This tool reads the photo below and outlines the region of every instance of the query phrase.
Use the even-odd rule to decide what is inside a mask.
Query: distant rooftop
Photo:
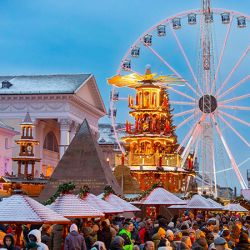
[[[114,133],[113,128],[111,124],[99,124],[98,126],[99,132],[99,136],[98,143],[101,145],[105,145],[116,144],[116,140],[114,136]],[[116,126],[118,133],[118,137],[121,138],[121,137],[126,135],[125,128],[125,124],[119,124]]]
[[[57,74],[55,75],[33,75],[27,76],[29,75],[17,76],[0,76],[0,95],[11,94],[67,94],[74,93],[92,74]]]
[[[3,122],[0,120],[0,128],[2,128],[11,130],[15,131],[13,130],[15,129],[7,125]]]

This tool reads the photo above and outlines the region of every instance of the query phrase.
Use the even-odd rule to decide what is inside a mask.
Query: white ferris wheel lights
[[[156,52],[152,47],[148,46],[144,43],[147,48],[165,65],[177,76],[182,79],[184,79],[171,65]],[[186,85],[197,95],[198,95],[196,90],[187,82],[185,82]]]
[[[196,106],[196,103],[195,102],[191,102],[179,101],[171,101],[170,99],[169,103],[174,105],[178,105],[191,106]]]
[[[224,53],[227,43],[228,39],[231,29],[233,19],[233,17],[229,23],[225,37],[223,44],[223,46],[219,57],[219,61],[217,66],[214,78],[211,89],[211,93],[215,92],[214,91],[216,80],[217,82],[218,75],[222,61],[222,60]]]
[[[250,49],[250,44],[245,51],[244,51],[239,59],[232,69],[231,71],[225,80],[217,91],[215,95],[216,96],[218,96],[221,91],[225,86],[228,82],[235,71],[239,66],[243,60],[247,55]]]
[[[236,101],[245,99],[250,97],[250,94],[246,94],[244,95],[239,96],[229,99],[225,100],[220,102],[220,104],[224,104],[222,105]]]
[[[185,145],[187,141],[191,136],[196,127],[196,126],[200,121],[201,117],[199,117],[194,124],[190,129],[182,141],[177,149],[177,153],[179,152],[181,148]]]
[[[186,111],[185,111],[177,113],[176,113],[172,116],[177,117],[178,117],[193,113],[195,112],[195,109],[194,108]]]
[[[218,106],[221,108],[235,110],[241,110],[244,111],[242,110],[249,111],[250,111],[250,107],[246,106],[235,106],[225,105],[219,104]]]
[[[175,89],[172,87],[168,89],[170,90],[168,91],[172,91],[185,97],[195,102],[195,99],[192,97],[180,91]]]
[[[203,92],[198,82],[197,78],[194,73],[193,69],[188,58],[187,57],[187,56],[179,39],[174,29],[172,27],[170,28],[175,39],[182,54],[192,75],[195,82],[201,94],[203,94]]]
[[[243,178],[240,172],[236,162],[226,142],[221,131],[217,122],[213,115],[212,117],[213,121],[214,121],[215,127],[223,144],[226,151],[231,162],[233,168],[239,181],[242,188],[242,189],[246,189],[247,187],[247,186],[244,179]]]
[[[238,122],[247,126],[250,127],[250,123],[247,122],[239,118],[227,113],[220,110],[219,109],[218,113],[228,117],[236,121],[238,121]]]
[[[247,76],[241,80],[237,83],[222,94],[219,96],[218,95],[218,99],[223,97],[225,96],[234,90],[242,84],[249,80],[250,80],[250,75]]]
[[[183,121],[176,126],[176,129],[179,129],[192,119],[197,115],[195,114],[193,114],[191,115]]]
[[[218,116],[231,130],[238,136],[241,141],[245,143],[249,148],[250,146],[250,145],[238,131],[227,121],[221,116],[223,115],[218,114]]]

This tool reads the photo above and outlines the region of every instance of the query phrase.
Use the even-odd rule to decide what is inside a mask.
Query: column
[[[18,178],[20,176],[21,172],[21,161],[18,161]]]
[[[26,160],[24,163],[24,178],[28,179],[27,178],[28,172],[28,163]]]
[[[70,129],[71,121],[70,119],[61,119],[59,120],[60,128],[60,141],[59,145],[60,151],[60,159],[61,159],[69,144],[69,133]]]
[[[70,144],[73,139],[75,135],[79,128],[80,124],[74,121],[73,121],[70,126],[69,141]]]

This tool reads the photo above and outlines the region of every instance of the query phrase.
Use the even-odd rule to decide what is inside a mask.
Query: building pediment
[[[100,111],[106,114],[106,109],[102,98],[99,90],[95,79],[93,75],[91,75],[75,92],[75,94],[83,100],[99,110]]]

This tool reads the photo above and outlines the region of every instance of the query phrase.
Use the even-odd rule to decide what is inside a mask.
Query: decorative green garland
[[[44,205],[49,205],[53,203],[61,194],[64,194],[69,192],[75,189],[75,184],[71,182],[67,182],[69,183],[64,183],[59,185],[57,190],[48,200],[44,202]]]
[[[105,199],[110,193],[111,195],[111,193],[116,195],[124,200],[128,202],[139,201],[149,195],[154,189],[158,187],[162,187],[162,184],[159,182],[154,184],[147,190],[146,190],[137,197],[133,198],[127,198],[122,195],[116,194],[115,192],[110,185],[106,186],[105,186],[104,190],[104,194],[103,199]]]
[[[79,197],[81,198],[85,198],[83,197],[87,196],[88,193],[90,193],[90,189],[88,185],[84,185],[84,186],[80,188],[79,193]]]

